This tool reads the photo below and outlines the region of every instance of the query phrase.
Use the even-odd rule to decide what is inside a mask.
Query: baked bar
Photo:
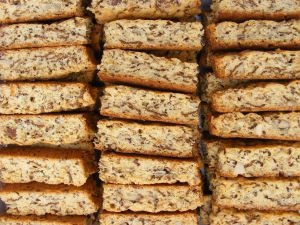
[[[270,139],[291,140],[300,141],[300,128],[298,122],[300,118],[300,112],[272,113],[260,113],[262,114],[252,113],[245,114],[237,112],[235,113],[228,113],[217,116],[212,116],[209,125],[209,129],[211,134],[221,137],[228,138],[232,137],[247,138]]]
[[[203,46],[202,39],[204,35],[204,30],[202,24],[199,22],[174,22],[166,20],[119,20],[111,22],[104,25],[104,35],[105,41],[104,48],[110,48],[150,50],[192,50],[194,51],[201,50]]]
[[[271,111],[295,111],[300,110],[300,80],[294,80],[296,81],[284,82],[276,82],[252,83],[244,87],[232,88],[215,92],[212,96],[212,102],[211,106],[214,111],[225,113],[228,112],[248,112]]]
[[[111,150],[122,153],[134,153],[146,155],[167,156],[173,157],[188,158],[193,157],[197,151],[198,140],[200,139],[198,130],[195,128],[179,125],[166,125],[150,123],[152,124],[146,124],[119,120],[101,120],[97,123],[98,131],[94,140],[95,148],[102,151]]]
[[[34,0],[18,1],[20,0],[14,1],[6,0],[0,2],[0,24],[9,23],[14,23],[34,21],[49,20],[55,20],[65,18],[70,18],[76,16],[84,16],[84,8],[82,0],[74,0],[70,1],[60,0],[53,0],[49,1],[41,0]]]
[[[103,212],[99,214],[100,220],[100,225],[140,225],[138,224],[152,225],[197,225],[197,216],[196,212],[188,211],[189,212],[175,213],[160,213],[156,214],[144,213],[119,213]]]
[[[277,50],[275,51],[244,51],[237,53],[218,53],[211,56],[211,61],[212,67],[216,75],[217,76],[224,79],[253,80],[254,79],[258,80],[287,79],[300,79],[300,51],[293,51]]]
[[[212,209],[212,207],[211,196],[209,195],[205,196],[204,197],[204,203],[202,207],[200,209],[200,220],[202,225],[210,225],[210,222],[209,217],[211,213]]]
[[[264,49],[274,49],[278,48],[299,49],[300,47],[300,33],[299,29],[300,25],[300,20],[295,20],[283,21],[279,22],[268,20],[250,20],[242,23],[228,22],[223,22],[216,24],[212,24],[207,27],[207,36],[210,47],[215,51],[218,50],[250,49],[255,49],[259,48]]]
[[[63,46],[59,47],[55,47],[35,48],[29,49],[5,50],[0,52],[0,80],[5,81],[13,81],[36,80],[41,80],[60,79],[68,77],[71,73],[76,73],[96,70],[96,63],[92,51],[88,47],[82,46]]]
[[[233,179],[219,178],[215,180],[213,195],[214,203],[217,207],[228,208],[234,208],[242,210],[250,210],[254,209],[259,210],[272,210],[295,211],[300,209],[300,183],[298,179],[268,179],[264,178],[258,179]]]
[[[111,153],[102,153],[99,164],[99,176],[102,181],[106,183],[123,184],[161,184],[187,183],[190,185],[200,185],[201,183],[200,168],[203,166],[194,159],[189,160],[165,158],[134,155],[126,155]]]
[[[90,7],[88,9],[95,14],[95,17],[98,23],[105,23],[113,20],[122,19],[154,19],[181,18],[186,17],[200,13],[200,8],[201,2],[196,0],[182,0],[174,2],[172,1],[159,1],[155,0],[143,1],[133,0],[123,1],[115,0],[117,1],[105,0],[93,0]]]
[[[12,148],[3,148],[0,152],[0,166],[1,170],[0,177],[0,181],[4,183],[28,183],[33,181],[50,184],[65,184],[79,186],[84,184],[89,176],[97,171],[96,158],[95,160],[94,152],[81,150],[69,149],[29,147],[25,148],[17,147]]]
[[[176,58],[183,62],[196,63],[197,63],[197,51],[181,51],[163,50],[149,50],[151,51],[147,51],[147,53],[152,54],[159,57],[163,57],[171,59],[172,58]]]
[[[275,212],[265,211],[267,212],[259,211],[239,211],[231,209],[222,209],[217,212],[210,215],[210,225],[230,225],[234,224],[245,225],[284,225],[293,224],[295,225],[300,223],[300,214],[295,212]]]
[[[35,23],[23,23],[19,24],[5,25],[0,27],[0,32],[2,36],[0,40],[0,49],[12,49],[32,47],[60,46],[67,45],[71,45],[90,44],[92,40],[91,38],[93,26],[91,19],[85,18],[76,17],[71,19],[66,20],[49,24]]]
[[[222,21],[226,20],[233,21],[240,21],[252,19],[259,20],[263,19],[274,20],[283,20],[287,19],[300,18],[300,2],[297,0],[266,0],[262,1],[258,0],[247,1],[239,0],[214,0],[211,9],[213,10],[214,16],[218,21]]]
[[[191,125],[198,125],[199,123],[198,109],[200,104],[200,101],[198,97],[186,94],[167,92],[162,92],[142,89],[119,85],[115,85],[111,86],[107,86],[104,90],[104,94],[101,98],[101,104],[100,115],[106,116],[129,119],[155,121]]]
[[[212,97],[215,92],[230,88],[236,87],[240,85],[248,83],[249,81],[238,80],[234,79],[224,79],[217,77],[214,73],[208,72],[209,73],[201,74],[200,79],[200,84],[201,100],[207,103],[211,103]]]
[[[135,185],[127,185],[107,184],[103,184],[103,209],[112,212],[120,212],[128,210],[136,212],[138,211],[151,212],[155,213],[165,211],[173,212],[176,211],[181,211],[194,210],[202,205],[203,201],[202,191],[199,185],[195,186],[181,185],[148,185],[143,186]]]
[[[0,84],[0,114],[37,114],[53,112],[57,112],[79,110],[85,110],[90,111],[94,109],[96,102],[95,90],[89,85],[82,83],[66,82],[38,83],[6,83]]]
[[[292,177],[300,177],[300,167],[298,160],[300,157],[300,145],[298,142],[294,143],[285,142],[279,143],[269,144],[260,144],[252,146],[238,146],[240,145],[225,146],[218,151],[217,159],[217,170],[220,175],[224,177],[235,177],[239,176],[250,177],[277,177],[281,176]]]
[[[81,114],[53,114],[51,115],[0,115],[0,144],[5,145],[9,144],[20,145],[47,144],[57,145],[62,144],[72,144],[87,141],[92,141],[94,133],[92,126],[92,119],[89,115]]]
[[[83,216],[57,216],[53,215],[39,216],[31,215],[27,216],[7,215],[1,215],[0,218],[0,224],[7,225],[90,225],[89,219],[87,217]]]
[[[198,75],[198,63],[192,63],[182,62],[176,58],[169,59],[162,57],[157,57],[153,55],[145,53],[128,51],[114,49],[112,50],[104,50],[101,63],[98,67],[99,71],[98,76],[102,81],[110,83],[122,83],[143,86],[158,89],[178,91],[178,92],[195,93],[197,89]]]
[[[90,178],[85,185],[78,187],[70,185],[52,185],[33,182],[25,184],[5,184],[1,190],[0,188],[0,197],[6,206],[6,213],[14,215],[28,215],[32,214],[39,215],[51,214],[64,216],[67,215],[86,215],[94,213],[99,209],[100,202],[99,191],[94,181]]]
[[[215,169],[217,166],[219,150],[220,152],[230,141],[217,138],[216,138],[207,137],[201,140],[201,145],[203,150],[204,156],[204,163],[210,168]]]

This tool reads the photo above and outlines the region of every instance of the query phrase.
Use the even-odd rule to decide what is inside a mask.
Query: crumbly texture
[[[96,63],[93,54],[89,48],[84,46],[66,46],[62,47],[55,47],[35,48],[29,49],[5,50],[0,52],[0,80],[4,81],[39,80],[61,79],[69,76],[70,74],[75,73],[96,70]]]
[[[226,20],[233,21],[240,21],[253,19],[258,20],[264,19],[273,20],[283,20],[287,19],[300,18],[300,2],[297,0],[266,0],[262,1],[258,0],[245,1],[239,0],[214,0],[211,8],[217,21],[222,21]]]
[[[160,213],[156,214],[144,213],[116,213],[104,212],[100,213],[100,224],[103,225],[141,225],[139,224],[148,225],[197,225],[197,213],[190,211],[187,212],[179,213],[178,212],[174,213]]]
[[[212,210],[212,207],[211,196],[209,195],[203,197],[204,201],[204,203],[203,205],[200,209],[200,220],[202,225],[210,225],[210,223],[209,216]]]
[[[217,116],[212,116],[210,120],[209,126],[210,133],[217,136],[227,138],[233,137],[248,138],[268,139],[291,140],[300,141],[300,126],[299,128],[300,112],[272,113],[260,113],[262,114],[252,113],[245,114],[237,112],[235,113],[228,113]]]
[[[147,53],[152,54],[159,57],[163,57],[171,59],[172,58],[176,58],[183,62],[196,63],[197,63],[197,51],[181,51],[163,50],[149,50],[151,51],[147,51]]]
[[[215,169],[215,167],[217,167],[218,156],[218,152],[229,142],[226,140],[214,138],[205,138],[201,140],[201,145],[203,150],[204,156],[204,160],[205,164],[207,164],[209,168]]]
[[[0,40],[0,49],[12,49],[32,47],[60,46],[65,45],[71,45],[90,44],[93,25],[91,19],[77,17],[59,22],[55,22],[50,24],[28,23],[29,24],[23,23],[19,24],[5,25],[0,27],[0,34],[3,36]]]
[[[0,224],[11,225],[89,225],[88,218],[84,216],[57,216],[53,215],[37,216],[33,215],[27,216],[7,215],[1,215],[0,218]]]
[[[190,93],[195,93],[197,89],[198,75],[198,63],[191,63],[183,62],[175,58],[169,59],[162,57],[157,57],[147,53],[127,51],[114,49],[115,50],[105,50],[102,57],[101,63],[98,67],[99,71],[98,76],[102,81],[112,83],[122,83],[142,86],[159,89]]]
[[[200,103],[200,101],[198,97],[186,94],[154,91],[119,85],[115,85],[113,86],[108,86],[104,89],[104,93],[101,99],[101,105],[100,114],[104,116],[108,116],[127,119],[132,119],[153,121],[191,125],[199,125],[199,119],[198,110]]]
[[[103,209],[108,211],[115,212],[120,212],[129,210],[135,212],[140,211],[158,213],[156,212],[168,211],[172,212],[177,211],[181,211],[194,210],[199,207],[203,204],[203,200],[202,191],[200,186],[176,185],[171,186],[169,185],[144,185],[146,186],[130,185],[103,184]]]
[[[119,0],[93,0],[90,7],[88,9],[95,14],[96,19],[98,23],[105,23],[113,20],[124,19],[154,19],[181,18],[186,17],[200,13],[200,8],[201,2],[196,0],[182,0],[174,2],[175,1],[148,0],[150,1],[132,0],[125,1]]]
[[[300,51],[293,51],[277,50],[275,51],[244,51],[237,53],[221,53],[215,54],[211,57],[211,61],[212,67],[216,75],[217,76],[224,79],[252,80],[266,80],[281,79],[300,79]]]
[[[212,96],[212,109],[215,111],[224,113],[229,112],[248,112],[271,111],[295,111],[300,110],[300,80],[294,80],[296,81],[287,82],[253,83],[244,87],[232,88],[215,92]]]
[[[215,205],[224,208],[236,208],[242,210],[249,210],[253,209],[260,210],[274,210],[293,211],[300,210],[300,184],[299,180],[295,179],[268,179],[264,178],[258,179],[234,179],[219,178],[215,182],[214,186],[213,197]]]
[[[300,154],[300,147],[299,143],[293,143],[295,144],[283,145],[285,144],[265,145],[234,147],[226,147],[218,151],[218,155],[217,170],[220,175],[224,177],[235,177],[239,176],[250,177],[277,177],[281,176],[292,177],[296,177],[300,176],[300,166],[299,162]]]
[[[211,103],[212,97],[212,96],[215,92],[230,88],[236,87],[240,85],[248,83],[249,81],[238,80],[234,79],[223,79],[218,77],[213,73],[209,72],[200,76],[200,84],[201,100],[207,103]]]
[[[181,183],[187,183],[190,185],[201,185],[200,166],[196,160],[191,160],[175,159],[133,155],[124,155],[112,153],[105,153],[101,155],[99,166],[99,176],[102,181],[106,183],[123,184],[160,184],[164,183],[168,184]]]
[[[164,20],[118,20],[105,24],[104,27],[105,48],[135,49],[154,50],[201,50],[203,46],[202,41],[204,34],[204,30],[202,24],[199,22],[175,22]]]
[[[122,153],[134,153],[146,155],[168,156],[173,157],[188,158],[192,157],[197,150],[198,141],[200,137],[197,128],[195,128],[179,125],[147,124],[118,120],[100,120],[97,125],[98,129],[94,143],[96,149],[103,151],[111,150]]]
[[[98,193],[99,191],[96,186],[95,182],[91,178],[85,185],[78,187],[70,185],[51,185],[34,182],[26,184],[5,184],[0,191],[0,197],[6,206],[6,213],[14,215],[31,215],[29,214],[42,215],[49,214],[65,216],[66,215],[86,215],[95,213],[99,208],[100,203]]]
[[[83,83],[65,82],[58,83],[58,82],[51,83],[6,83],[0,84],[1,93],[0,94],[0,114],[37,114],[53,112],[58,112],[78,110],[93,110],[97,97],[93,95],[93,89],[88,85]]]
[[[50,115],[4,115],[0,116],[0,144],[5,145],[9,144],[20,145],[47,144],[57,145],[60,144],[68,144],[77,143],[85,141],[91,141],[93,138],[94,132],[91,126],[91,119],[88,115],[82,114],[54,114]]]
[[[0,181],[4,183],[28,183],[33,181],[50,184],[65,184],[79,186],[83,185],[86,181],[89,175],[97,171],[96,160],[93,152],[91,151],[66,149],[50,148],[41,148],[35,147],[22,148],[3,148],[0,152],[0,166],[1,170],[0,177]]]
[[[266,49],[287,48],[290,49],[300,49],[300,20],[293,20],[277,22],[269,20],[250,20],[242,23],[228,22],[224,22],[216,24],[212,24],[207,27],[207,37],[210,45],[213,50],[222,50],[245,49],[255,49],[259,48]]]
[[[17,1],[13,1],[5,0],[0,2],[0,24],[7,23],[14,23],[34,21],[51,20],[55,20],[65,18],[70,18],[76,16],[84,16],[84,8],[82,0],[74,0],[70,1],[62,0],[35,0]]]

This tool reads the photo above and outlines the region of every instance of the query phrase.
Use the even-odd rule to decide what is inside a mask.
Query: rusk
[[[104,25],[104,30],[105,48],[135,49],[138,50],[192,50],[194,51],[201,50],[203,46],[202,39],[204,35],[204,30],[202,24],[199,22],[175,22],[164,20],[119,20],[111,22]]]
[[[189,127],[181,125],[169,125],[152,123],[148,124],[117,120],[100,120],[97,125],[98,129],[94,142],[96,149],[103,151],[111,150],[122,153],[134,153],[146,155],[167,156],[171,157],[188,158],[195,156],[198,148],[197,147],[198,141],[200,137],[199,133],[196,127]]]
[[[142,89],[120,85],[114,85],[105,87],[103,95],[101,98],[101,103],[100,114],[104,116],[117,117],[115,118],[131,119],[153,121],[191,125],[198,125],[199,123],[198,109],[200,104],[200,101],[198,97],[186,94],[167,92],[162,92]]]
[[[153,55],[140,52],[127,51],[114,49],[115,50],[104,50],[101,63],[98,67],[99,71],[98,76],[102,81],[110,83],[122,83],[143,86],[158,89],[190,93],[195,93],[197,89],[198,67],[197,63],[192,63],[182,62],[176,58],[169,59],[162,57],[157,57]]]

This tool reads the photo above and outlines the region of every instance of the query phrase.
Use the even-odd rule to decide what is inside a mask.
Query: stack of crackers
[[[106,225],[166,224],[171,225],[176,224],[197,225],[196,209],[203,204],[202,185],[200,171],[202,164],[198,153],[199,133],[199,113],[200,99],[196,96],[199,69],[196,60],[196,52],[202,49],[203,43],[204,30],[201,23],[196,21],[193,17],[200,12],[200,2],[196,0],[176,1],[106,1],[93,0],[89,9],[93,12],[98,23],[104,23],[103,33],[104,49],[98,74],[100,80],[105,83],[101,99],[100,115],[104,117],[99,120],[95,143],[95,148],[101,151],[101,157],[99,163],[99,175],[103,183],[103,205],[99,216],[101,224]]]
[[[84,16],[84,6],[81,0],[75,0],[71,1],[59,0],[46,1],[42,0],[28,0],[24,1],[0,1],[0,145],[0,180],[2,184],[0,189],[1,213],[6,211],[6,215],[0,216],[0,224],[79,225],[87,224],[89,219],[86,215],[92,214],[98,211],[100,200],[99,191],[94,180],[88,177],[98,170],[92,142],[94,134],[93,117],[89,112],[93,110],[96,104],[97,92],[89,83],[92,79],[96,68],[96,63],[89,45],[93,44],[97,37],[93,35],[94,26],[91,19]]]
[[[300,161],[300,122],[300,56],[300,2],[296,0],[267,0],[263,1],[253,0],[249,1],[235,0],[215,0],[211,7],[212,11],[207,13],[205,17],[208,46],[200,61],[204,66],[212,68],[202,78],[202,98],[207,104],[203,109],[205,120],[204,129],[208,130],[209,134],[203,142],[205,152],[208,175],[212,192],[212,211],[210,217],[210,224],[216,225],[233,224],[270,224],[300,224],[300,181],[299,177]]]

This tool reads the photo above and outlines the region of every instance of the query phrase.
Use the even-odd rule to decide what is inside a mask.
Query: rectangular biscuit
[[[198,63],[192,63],[182,62],[176,58],[169,59],[162,57],[157,57],[153,55],[145,53],[120,50],[116,49],[104,50],[101,63],[98,67],[99,71],[98,75],[101,81],[112,83],[122,83],[143,86],[158,89],[175,91],[189,93],[195,93],[197,89],[198,77]]]
[[[250,51],[246,50],[238,53],[217,53],[211,56],[211,61],[212,67],[217,77],[225,79],[252,80],[262,80],[285,79],[300,79],[300,51],[288,51],[284,50],[266,51]]]
[[[0,115],[0,144],[5,145],[11,144],[16,145],[50,144],[54,145],[65,144],[73,144],[93,140],[94,130],[92,126],[92,119],[89,115],[83,114],[51,114],[47,115]]]
[[[100,120],[97,125],[98,131],[95,136],[94,143],[96,149],[103,151],[111,150],[122,153],[134,153],[146,155],[166,156],[184,158],[190,158],[196,155],[198,142],[200,136],[197,128],[194,128],[181,125],[150,124],[146,124],[119,120]]]
[[[85,216],[59,216],[51,215],[39,216],[31,215],[27,216],[9,215],[0,215],[0,224],[11,225],[88,225],[90,224],[90,220]]]
[[[300,209],[300,183],[298,179],[254,179],[232,179],[220,178],[215,181],[215,185],[213,193],[214,204],[219,207],[226,208],[234,208],[242,210],[274,210],[291,211],[295,211]]]
[[[283,212],[265,211],[267,212],[261,211],[239,211],[231,209],[222,209],[217,212],[210,215],[210,225],[230,225],[234,224],[245,225],[263,225],[270,224],[275,225],[300,224],[300,214],[295,212]]]
[[[154,157],[134,155],[109,153],[102,153],[99,163],[99,177],[104,183],[125,184],[162,184],[187,183],[190,185],[201,185],[200,167],[202,167],[201,163],[194,159],[189,160],[168,158]]]
[[[288,112],[282,113],[278,112],[270,113],[251,113],[245,114],[238,112],[234,113],[228,113],[216,116],[212,116],[209,123],[209,130],[211,134],[217,136],[225,138],[246,138],[269,139],[287,140],[291,140],[300,141],[300,127],[298,122],[300,118],[300,112]]]
[[[271,20],[283,20],[287,19],[300,18],[300,2],[297,0],[266,0],[262,1],[258,0],[245,1],[241,0],[214,0],[211,8],[217,21],[222,21],[226,20],[233,21],[240,21],[253,19],[256,20],[266,19]]]
[[[279,48],[296,49],[300,49],[300,33],[299,28],[300,24],[300,20],[295,20],[283,21],[279,22],[268,20],[250,20],[242,23],[228,22],[223,22],[216,24],[212,24],[207,27],[207,36],[210,47],[215,51],[218,50],[228,50],[253,49],[274,49]]]
[[[171,59],[172,58],[176,58],[183,62],[193,63],[197,63],[197,51],[181,51],[163,50],[152,50],[148,51],[147,52],[147,53],[152,54],[158,57],[163,57]]]
[[[50,184],[63,184],[79,186],[83,185],[91,174],[97,172],[96,159],[93,151],[89,151],[72,149],[46,148],[34,147],[20,148],[22,147],[16,147],[12,148],[3,148],[0,152],[0,166],[1,170],[0,177],[0,181],[4,183],[28,183],[33,181]]]
[[[104,30],[105,48],[110,48],[150,50],[190,50],[197,51],[201,50],[203,46],[202,40],[204,33],[203,25],[199,22],[175,22],[164,20],[118,20],[116,21],[110,22],[104,25]]]
[[[48,82],[46,83],[36,82],[34,83],[6,83],[0,84],[1,93],[0,94],[0,114],[37,114],[55,112],[82,110],[90,111],[94,109],[96,102],[95,89],[88,85],[89,84],[69,82]]]
[[[199,120],[198,110],[200,103],[200,101],[198,97],[186,94],[167,92],[154,91],[119,85],[114,85],[105,87],[103,96],[101,98],[101,102],[100,115],[128,119],[155,121],[191,125],[199,125]]]
[[[196,0],[187,0],[174,2],[172,1],[161,1],[153,0],[145,1],[129,0],[125,2],[124,1],[98,0],[92,0],[91,6],[88,9],[95,14],[95,17],[98,23],[105,23],[113,20],[124,19],[164,19],[181,18],[186,17],[200,13],[200,8],[201,2]]]
[[[300,89],[300,80],[296,80],[288,82],[270,82],[252,83],[243,87],[230,88],[225,90],[221,90],[216,92],[212,94],[212,102],[211,106],[214,111],[225,113],[230,112],[249,112],[272,111],[295,111],[300,110]]]
[[[99,214],[100,225],[136,225],[140,224],[155,225],[197,225],[197,216],[196,212],[192,211],[177,213],[158,213],[154,214],[146,213],[119,213],[103,212]]]
[[[241,146],[239,145],[227,146],[219,150],[217,156],[217,170],[218,174],[224,177],[235,177],[239,176],[248,177],[277,177],[281,176],[290,177],[300,177],[300,167],[298,160],[300,157],[300,143],[278,142],[280,143],[268,144],[261,144],[250,146]]]
[[[13,81],[36,80],[41,80],[60,79],[68,77],[70,74],[96,70],[96,63],[91,49],[85,46],[64,46],[60,47],[50,47],[26,49],[6,50],[0,52],[0,81]]]
[[[103,184],[103,209],[112,212],[120,212],[129,210],[135,212],[141,211],[142,212],[150,212],[155,213],[164,211],[169,212],[194,210],[202,205],[203,201],[201,186],[175,185],[146,185],[142,186],[138,185],[127,185],[107,184]]]
[[[0,40],[0,50],[7,49],[12,49],[34,47],[60,46],[65,45],[70,45],[91,44],[92,40],[91,38],[93,26],[91,19],[85,18],[76,17],[74,18],[49,24],[37,23],[24,23],[18,24],[4,25],[0,27],[0,33],[2,34],[2,38]]]
[[[74,0],[70,1],[60,0],[53,0],[49,1],[39,0],[14,1],[10,0],[0,1],[0,24],[9,23],[16,23],[33,21],[52,20],[75,17],[76,16],[84,16],[84,6],[82,0]]]

